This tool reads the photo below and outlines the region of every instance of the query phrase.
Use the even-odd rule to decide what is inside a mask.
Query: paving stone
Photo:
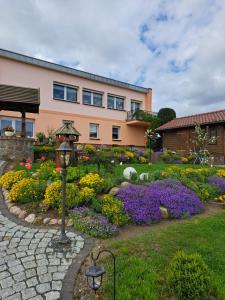
[[[19,293],[15,293],[17,294],[13,294],[12,296],[5,298],[5,300],[21,300],[22,298],[21,299],[21,294]]]
[[[37,295],[37,294],[34,288],[28,288],[24,289],[21,293],[22,293],[22,299],[24,300],[29,299]]]
[[[7,270],[8,268],[6,264],[4,264],[0,266],[0,275],[1,277],[1,272]]]
[[[36,269],[30,269],[26,270],[25,275],[26,273],[26,278],[28,279],[37,275]]]
[[[13,294],[14,294],[14,290],[10,287],[11,288],[0,289],[1,294],[0,294],[2,298],[0,298],[0,299],[4,299],[9,296]]]
[[[39,266],[41,267],[37,267],[37,274],[40,275],[46,274],[48,271],[46,266]]]
[[[39,278],[40,283],[43,283],[52,281],[52,275],[47,273],[46,274],[40,275]]]
[[[31,298],[28,300],[43,300],[44,299],[41,295],[37,295],[37,296]]]
[[[11,276],[6,278],[5,278],[1,280],[0,284],[2,288],[7,288],[13,286],[14,282],[13,278]]]
[[[0,280],[10,276],[10,273],[6,271],[4,272],[0,272]]]
[[[36,286],[38,284],[37,277],[33,277],[29,279],[26,281],[28,287]]]
[[[42,260],[37,260],[37,265],[40,266],[44,266],[48,265],[48,260],[46,259],[40,259]]]
[[[59,292],[62,288],[62,281],[52,281],[52,290],[59,290]]]
[[[53,273],[58,271],[58,270],[57,266],[51,266],[49,267],[48,268],[48,273]]]
[[[13,276],[14,280],[17,282],[18,282],[22,281],[26,279],[25,272],[20,272],[22,273],[19,273]]]
[[[32,239],[22,239],[20,242],[20,246],[26,245],[24,246],[26,246],[30,244],[31,240]]]
[[[22,282],[16,283],[13,285],[13,289],[15,292],[19,292],[27,287],[26,286],[26,285],[24,281],[20,281]]]
[[[13,275],[21,272],[24,271],[24,267],[20,264],[19,264],[15,266],[10,268],[9,270],[12,275],[13,273]]]
[[[27,261],[29,262],[24,262],[23,265],[25,269],[30,269],[36,267],[37,267],[37,265],[35,261]]]
[[[16,259],[15,260],[9,261],[8,260],[7,264],[9,268],[20,264],[20,260]]]
[[[36,289],[39,294],[43,294],[50,291],[51,290],[50,283],[42,283],[44,284],[40,284],[36,286]]]
[[[33,261],[35,259],[34,255],[29,255],[31,256],[27,256],[23,258],[21,258],[22,263],[30,261]]]
[[[17,252],[16,255],[17,258],[25,257],[27,255],[26,252]]]
[[[52,265],[60,265],[60,259],[54,258],[50,258],[49,260],[49,264]]]
[[[65,276],[65,273],[63,272],[64,273],[60,272],[62,273],[58,272],[55,272],[57,273],[53,273],[53,280],[63,280]]]
[[[60,298],[60,293],[55,291],[52,291],[50,292],[46,294],[45,293],[46,300],[55,300]]]

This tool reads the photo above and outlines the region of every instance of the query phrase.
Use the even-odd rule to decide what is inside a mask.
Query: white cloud
[[[116,0],[112,1],[98,0],[13,0],[9,1],[0,0],[0,47],[51,61],[61,63],[87,71],[146,86],[153,89],[154,110],[167,106],[173,107],[181,115],[225,108],[225,41],[224,37],[225,19],[225,2],[221,0],[172,0],[168,1],[162,0]]]

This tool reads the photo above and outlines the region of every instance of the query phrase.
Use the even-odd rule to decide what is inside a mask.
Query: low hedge
[[[48,145],[43,146],[39,145],[35,145],[34,147],[33,145],[34,155],[34,160],[40,159],[44,156],[46,159],[51,160],[55,160],[56,158],[56,146],[46,146]]]

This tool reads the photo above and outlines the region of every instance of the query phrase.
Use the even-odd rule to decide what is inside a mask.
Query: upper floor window
[[[73,102],[77,102],[77,89],[78,88],[69,86],[58,84],[54,84],[53,87],[53,98],[55,99],[67,101]]]
[[[141,102],[135,101],[131,101],[131,111],[134,112],[141,109]]]
[[[108,95],[107,103],[107,107],[111,109],[122,110],[124,110],[124,98],[116,96]]]
[[[97,106],[102,107],[103,105],[102,106],[103,101],[103,97],[102,93],[94,92],[86,90],[83,90],[83,104]]]
[[[22,123],[20,119],[8,118],[4,118],[0,119],[0,130],[1,134],[3,133],[3,129],[8,126],[12,127],[14,130],[16,134],[16,135],[20,136],[22,128]],[[34,135],[34,125],[32,120],[26,120],[26,136],[29,137],[33,137]]]

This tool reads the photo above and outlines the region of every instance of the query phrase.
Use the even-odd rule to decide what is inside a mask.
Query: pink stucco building
[[[41,131],[45,133],[49,130],[54,130],[61,126],[63,120],[69,120],[74,121],[74,125],[78,131],[83,135],[79,138],[81,143],[101,144],[110,145],[114,144],[123,145],[127,145],[144,146],[144,140],[143,136],[147,125],[145,122],[136,120],[133,114],[135,110],[139,109],[152,112],[152,90],[96,75],[74,69],[23,55],[0,49],[0,84],[10,85],[23,87],[36,88],[40,89],[40,101],[39,114],[27,113],[27,136],[35,136],[37,132]],[[0,110],[0,130],[9,125],[13,126],[17,132],[21,129],[20,113]]]

